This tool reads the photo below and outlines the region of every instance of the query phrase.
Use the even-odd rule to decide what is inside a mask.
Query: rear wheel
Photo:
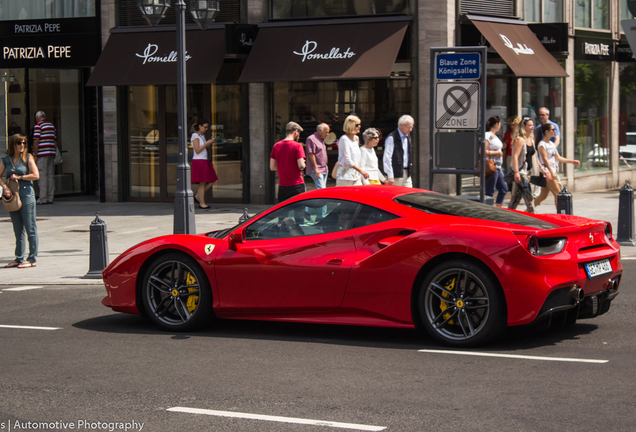
[[[435,267],[425,279],[418,295],[418,311],[423,325],[429,334],[439,341],[447,345],[457,347],[467,347],[482,344],[500,335],[506,329],[505,302],[497,281],[480,266],[466,260],[451,260]]]
[[[175,252],[158,257],[149,267],[144,277],[142,288],[142,298],[148,317],[154,322],[165,329],[172,331],[190,331],[201,327],[205,321],[213,317],[212,304],[212,295],[209,283],[205,274],[194,259],[184,254]]]

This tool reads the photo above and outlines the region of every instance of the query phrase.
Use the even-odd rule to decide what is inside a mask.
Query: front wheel
[[[205,274],[194,259],[186,255],[174,252],[158,257],[149,267],[144,277],[142,288],[142,298],[148,318],[163,328],[170,331],[190,331],[201,327],[205,321],[213,317],[212,304],[212,295],[209,283]]]
[[[424,327],[431,336],[444,344],[455,347],[468,347],[482,344],[500,335],[506,327],[505,300],[496,279],[480,266],[465,260],[451,260],[435,267],[424,280],[418,296],[418,307],[419,317]]]

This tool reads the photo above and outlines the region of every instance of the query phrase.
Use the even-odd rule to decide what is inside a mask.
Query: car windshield
[[[210,232],[206,234],[209,237],[214,238],[221,239],[239,227],[243,225],[247,222],[251,222],[252,221],[254,217],[258,216],[262,213],[270,209],[265,209],[261,211],[254,215],[249,217],[249,219],[230,228]]]
[[[395,202],[429,213],[473,218],[492,221],[526,226],[534,228],[545,229],[550,229],[557,228],[557,226],[548,222],[535,218],[531,216],[501,209],[481,203],[435,193],[425,192],[423,193],[414,193],[405,195],[395,198]]]

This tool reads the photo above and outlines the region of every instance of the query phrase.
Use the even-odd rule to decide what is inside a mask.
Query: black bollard
[[[244,213],[239,219],[239,224],[241,224],[245,222],[250,219],[250,215],[249,217],[247,208],[244,209]]]
[[[619,202],[618,227],[616,241],[622,245],[632,246],[636,245],[634,238],[634,189],[630,186],[629,181],[626,181],[624,186],[620,189]]]
[[[89,272],[82,278],[98,279],[102,278],[102,272],[108,264],[108,254],[107,231],[105,222],[100,219],[98,213],[96,213],[96,217],[90,226],[90,241]]]
[[[573,215],[573,208],[572,197],[571,193],[567,189],[565,185],[559,194],[558,193],[557,200],[557,213],[562,214]]]

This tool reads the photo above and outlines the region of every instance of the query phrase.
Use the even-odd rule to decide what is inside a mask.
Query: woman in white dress
[[[378,145],[380,137],[380,132],[374,128],[369,128],[363,132],[363,137],[364,145],[360,147],[361,155],[361,168],[369,174],[368,179],[362,179],[363,184],[379,185],[386,182],[386,178],[379,169],[378,164],[378,159],[374,148]]]
[[[361,153],[357,136],[360,131],[361,125],[361,121],[357,116],[351,115],[345,119],[343,127],[345,134],[340,139],[338,143],[338,166],[336,180],[336,186],[345,186],[362,185],[362,178],[367,179],[370,175],[360,167]]]
[[[215,141],[214,139],[206,140],[204,133],[209,129],[209,123],[205,120],[201,120],[193,125],[195,130],[191,137],[191,141],[194,151],[191,169],[191,183],[199,183],[197,193],[194,197],[198,204],[199,208],[207,210],[211,207],[205,203],[205,194],[212,186],[214,182],[219,180],[212,164],[208,159],[208,149]]]

